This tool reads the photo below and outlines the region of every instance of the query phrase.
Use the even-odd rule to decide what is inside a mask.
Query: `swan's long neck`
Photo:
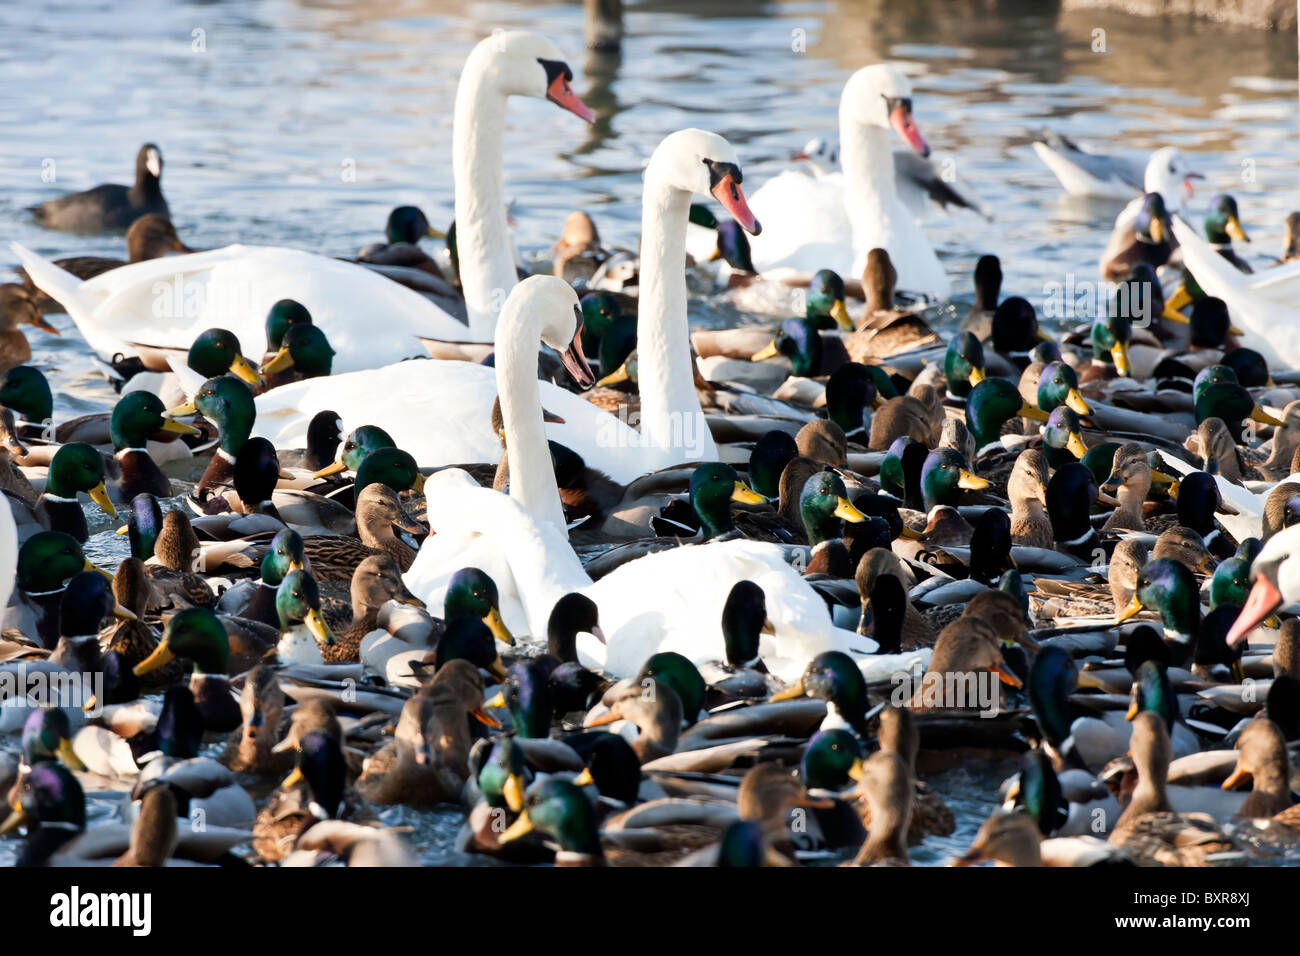
[[[537,377],[537,356],[540,344],[540,315],[537,309],[512,307],[503,310],[496,332],[496,377],[510,466],[510,494],[532,517],[548,522],[564,533],[566,525],[545,430]]]
[[[842,113],[840,118],[841,158],[846,192],[848,200],[866,203],[878,207],[896,198],[893,159],[890,146],[890,131],[877,126],[860,123]]]
[[[690,352],[685,273],[685,240],[691,193],[667,184],[650,169],[646,174],[644,191],[637,342],[641,404],[641,433],[648,447],[655,450],[658,468],[688,460],[716,457],[716,449],[707,427],[695,388]]]
[[[453,169],[455,188],[456,236],[460,275],[468,312],[470,339],[491,342],[498,312],[516,279],[507,224],[502,179],[503,133],[507,97],[485,82],[480,68],[470,63],[463,74],[457,90],[453,124]]]

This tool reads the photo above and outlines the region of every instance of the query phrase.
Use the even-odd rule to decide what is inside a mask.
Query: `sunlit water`
[[[1265,264],[1279,249],[1282,218],[1296,205],[1296,51],[1293,37],[1180,20],[1143,20],[1108,14],[1058,14],[1050,2],[967,5],[936,0],[748,3],[731,0],[628,1],[624,50],[617,57],[583,52],[581,4],[388,0],[382,3],[235,0],[207,3],[44,0],[35,16],[28,4],[0,4],[0,222],[4,234],[44,254],[122,254],[120,237],[74,237],[37,228],[24,208],[44,199],[105,181],[129,181],[135,152],[146,139],[160,143],[166,160],[164,188],[181,235],[192,246],[211,249],[234,241],[284,244],[342,256],[379,237],[390,207],[415,202],[439,225],[451,219],[450,126],[457,74],[469,47],[494,27],[536,29],[556,39],[578,75],[574,85],[599,115],[593,128],[541,101],[511,101],[504,169],[521,249],[541,263],[570,209],[590,210],[608,244],[635,246],[639,224],[640,170],[658,141],[672,130],[695,125],[726,135],[738,148],[749,191],[783,168],[789,153],[813,136],[834,132],[839,90],[849,71],[884,58],[900,62],[913,78],[916,120],[933,148],[995,213],[991,224],[970,213],[932,214],[927,229],[952,277],[960,314],[970,299],[970,267],[986,251],[1002,257],[1006,291],[1041,303],[1046,283],[1092,279],[1117,203],[1068,201],[1028,146],[1033,129],[1047,125],[1108,150],[1140,152],[1178,144],[1208,178],[1192,208],[1222,190],[1237,196],[1256,264]],[[113,397],[68,318],[55,316],[63,338],[33,333],[35,360],[52,378],[58,418],[108,408]],[[1002,768],[952,771],[933,782],[959,815],[959,833],[915,850],[916,862],[938,863],[965,846],[992,804]],[[414,824],[413,843],[427,862],[449,861],[460,814],[394,811],[390,821]],[[757,321],[717,298],[692,300],[692,321],[713,325]],[[124,554],[125,542],[93,515],[91,555],[108,563]]]

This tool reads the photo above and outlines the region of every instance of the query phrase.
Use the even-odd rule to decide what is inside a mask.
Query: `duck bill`
[[[337,640],[317,609],[311,609],[304,618],[304,623],[308,630],[319,644],[327,646],[334,645]]]
[[[1284,423],[1268,413],[1260,406],[1257,403],[1252,409],[1249,418],[1254,421],[1267,425],[1278,427],[1282,427]]]
[[[830,314],[841,330],[848,331],[853,330],[854,326],[846,305],[843,299],[837,299],[832,306],[830,310]]]
[[[1116,616],[1116,624],[1122,623],[1137,614],[1144,609],[1140,599],[1135,595],[1131,597],[1129,603]]]
[[[509,774],[503,789],[503,796],[509,809],[513,812],[519,813],[523,811],[524,803],[524,794],[525,788],[523,778],[518,774]]]
[[[860,782],[863,778],[864,774],[864,763],[862,757],[855,757],[852,764],[847,772],[848,777],[856,782]]]
[[[1008,669],[1001,666],[996,665],[989,668],[990,672],[996,675],[1001,683],[1014,688],[1021,688],[1023,683],[1018,676]]]
[[[595,383],[596,378],[584,354],[581,343],[582,326],[580,322],[578,329],[569,345],[561,354],[562,362],[566,370],[580,388],[587,388]]]
[[[274,374],[282,372],[294,366],[294,360],[288,348],[282,346],[272,358],[264,363],[261,369],[262,374]]]
[[[756,505],[765,503],[766,499],[752,490],[745,482],[739,480],[734,483],[731,497],[731,501],[742,504]]]
[[[775,693],[769,698],[770,702],[776,702],[797,699],[803,697],[805,693],[802,678],[790,686]]]
[[[542,418],[544,423],[559,424],[566,424],[566,420],[562,417],[543,408]],[[589,364],[587,369],[590,371]],[[585,360],[585,353],[583,357]]]
[[[117,514],[116,510],[107,493],[105,485],[102,481],[93,488],[88,490],[88,494],[94,503],[110,516],[115,518]]]
[[[0,836],[7,835],[15,831],[26,822],[27,818],[25,813],[20,806],[14,806],[10,814],[0,826]]]
[[[856,508],[847,498],[839,497],[837,502],[837,506],[833,514],[840,519],[854,523],[859,523],[865,521],[865,515]]]
[[[515,646],[516,641],[504,621],[498,609],[492,607],[482,620],[491,632],[495,639],[508,646]]]
[[[976,386],[985,380],[985,372],[983,368],[977,367],[973,367],[968,377],[968,381],[972,387]]]
[[[760,362],[777,356],[780,354],[775,338],[770,343],[761,350],[753,354],[750,358],[750,362]]]
[[[602,628],[598,625],[593,625],[589,632],[593,636],[603,645],[607,645],[608,643],[606,636]]]
[[[924,540],[924,535],[916,530],[904,525],[900,533],[899,537],[909,540],[918,541]]]
[[[762,227],[750,209],[741,190],[731,174],[722,177],[712,189],[712,194],[739,224],[752,235],[759,235]]]
[[[296,766],[284,779],[281,783],[281,789],[288,790],[292,789],[302,783],[305,778],[300,769]]]
[[[589,123],[595,123],[595,114],[576,94],[562,73],[554,77],[547,90],[547,99],[569,112]]]
[[[96,572],[102,575],[111,582],[115,578],[112,573],[92,563],[89,559],[85,559],[83,563],[83,570]],[[118,533],[127,533],[124,530]]]
[[[980,477],[965,469],[959,469],[958,487],[967,490],[982,490],[990,487],[990,482],[986,479]]]
[[[589,767],[584,767],[583,771],[573,781],[574,785],[580,787],[594,784],[594,778]]]
[[[1237,657],[1229,666],[1229,671],[1235,684],[1244,684],[1246,677],[1243,665],[1241,659]]]
[[[1189,324],[1189,319],[1178,311],[1192,302],[1192,296],[1188,290],[1186,282],[1180,282],[1172,295],[1166,300],[1165,309],[1162,314],[1173,321],[1183,324]]]
[[[519,816],[509,828],[498,837],[498,844],[508,843],[523,837],[532,832],[534,828],[526,810],[522,810]]]
[[[1238,764],[1227,778],[1221,783],[1221,789],[1226,791],[1231,790],[1241,789],[1253,781],[1253,776],[1250,772],[1245,770]]]
[[[1243,242],[1249,243],[1250,240],[1236,216],[1232,216],[1228,220],[1226,227],[1227,234],[1234,239]]]
[[[265,383],[262,377],[242,355],[236,355],[229,368],[229,372],[249,385],[256,388],[262,387]]]
[[[163,420],[160,430],[164,433],[182,435],[196,435],[201,434],[200,429],[190,425],[167,418]]]
[[[1122,377],[1126,377],[1130,375],[1131,369],[1128,352],[1128,348],[1126,343],[1117,343],[1110,349],[1110,353],[1118,374]]]
[[[347,464],[341,459],[337,459],[333,462],[312,474],[313,479],[317,479],[339,474],[347,470]]]
[[[606,726],[614,723],[622,719],[621,713],[616,706],[605,713],[593,718],[589,719],[584,723],[584,727],[588,728]]]
[[[78,771],[84,771],[87,769],[83,763],[74,751],[71,741],[66,738],[61,738],[56,748],[56,754],[60,761],[71,770]]]
[[[128,621],[134,621],[138,620],[138,616],[134,612],[115,601],[112,615],[119,620]]]
[[[622,383],[630,380],[626,362],[624,362],[619,368],[598,380],[595,384],[599,387],[607,387]]]
[[[1157,244],[1162,243],[1165,239],[1166,230],[1163,222],[1160,218],[1155,218],[1150,221],[1149,231],[1152,241]]]
[[[1066,398],[1066,405],[1075,412],[1082,415],[1092,415],[1092,410],[1090,406],[1081,394],[1076,388],[1071,388],[1068,392]]]
[[[1017,415],[1025,418],[1045,423],[1049,420],[1049,415],[1036,406],[1029,405],[1028,403],[1023,403]]]
[[[906,103],[899,103],[890,110],[889,121],[891,126],[902,141],[915,152],[924,158],[928,158],[930,149],[920,132],[914,120],[910,105]]]
[[[1253,629],[1276,612],[1283,604],[1283,597],[1275,584],[1264,575],[1260,575],[1256,579],[1241,611],[1226,636],[1225,641],[1230,646],[1243,642]]]
[[[410,490],[417,495],[423,495],[426,481],[426,477],[423,473],[417,472],[412,482]]]
[[[33,326],[46,332],[57,336],[61,336],[61,332],[41,316],[38,316],[30,321]]]
[[[1165,302],[1161,315],[1165,319],[1176,324],[1187,325],[1190,323],[1190,319],[1174,307],[1172,300]],[[1184,287],[1180,286],[1178,291],[1186,295]]]
[[[483,724],[493,729],[503,729],[502,723],[489,714],[482,708],[477,708],[470,711],[470,715]]]
[[[164,411],[164,417],[171,418],[183,417],[197,414],[197,408],[195,402],[192,400]]]
[[[166,641],[158,644],[151,654],[133,668],[134,675],[141,676],[163,667],[174,659],[174,655]]]
[[[503,709],[507,707],[505,699],[504,691],[500,691],[492,697],[484,702],[484,709]]]

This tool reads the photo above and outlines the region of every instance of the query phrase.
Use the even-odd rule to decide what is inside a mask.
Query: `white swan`
[[[569,591],[582,591],[597,603],[608,644],[580,634],[580,660],[619,676],[633,675],[650,653],[673,649],[698,662],[721,659],[725,648],[718,623],[729,589],[740,579],[755,580],[764,590],[775,637],[764,637],[763,658],[774,674],[790,680],[799,675],[810,657],[824,650],[870,644],[833,626],[824,601],[785,561],[780,547],[744,540],[678,548],[634,560],[593,584],[568,542],[548,452],[540,430],[541,404],[535,387],[523,388],[503,364],[496,369],[512,466],[510,496],[479,487],[465,472],[452,468],[434,475],[425,485],[431,531],[404,581],[438,614],[449,577],[463,567],[476,566],[490,574],[500,590],[502,615],[513,632],[543,635],[555,601]],[[510,347],[526,358],[539,338],[556,340],[576,335],[575,294],[556,277],[536,276],[518,285],[504,304],[498,334],[498,351]]]
[[[1266,542],[1252,563],[1251,572],[1254,582],[1241,613],[1226,635],[1226,642],[1230,646],[1243,640],[1262,622],[1281,608],[1300,600],[1300,526],[1293,526],[1278,532]]]
[[[375,367],[425,352],[415,337],[491,341],[495,314],[491,296],[499,302],[515,281],[502,186],[502,138],[507,97],[513,94],[547,98],[590,122],[592,115],[568,86],[572,74],[549,39],[528,32],[503,32],[481,40],[468,57],[457,92],[453,134],[458,246],[470,320],[469,328],[422,296],[361,266],[289,248],[234,245],[222,249],[123,266],[83,282],[16,243],[11,246],[37,285],[64,305],[89,345],[105,360],[117,353],[134,354],[131,342],[187,349],[200,331],[219,326],[234,332],[247,352],[258,355],[265,347],[264,319],[273,302],[291,297],[306,306],[335,349],[334,368],[342,372]]]
[[[1228,307],[1233,324],[1243,331],[1241,343],[1260,352],[1272,366],[1300,367],[1300,281],[1300,263],[1290,263],[1251,274],[1241,273],[1193,228],[1179,217],[1172,217],[1173,231],[1180,245],[1185,266],[1205,293],[1222,299]]]
[[[941,298],[949,294],[948,278],[916,219],[899,197],[889,139],[891,127],[917,154],[928,157],[929,149],[912,120],[911,84],[894,65],[879,64],[859,69],[846,83],[840,98],[839,119],[843,174],[842,185],[829,177],[813,178],[791,169],[764,184],[751,199],[755,213],[768,223],[768,232],[750,242],[755,266],[763,274],[810,273],[828,267],[846,276],[860,275],[869,249],[885,247],[898,272],[897,288]]]
[[[565,425],[550,425],[550,435],[583,456],[587,464],[624,483],[648,472],[687,461],[716,459],[718,453],[695,391],[690,355],[684,245],[691,195],[711,192],[746,229],[759,229],[739,188],[741,174],[733,148],[721,136],[692,128],[668,135],[654,152],[645,172],[638,331],[641,407],[639,432],[618,418],[557,387],[543,383],[541,400],[546,409],[565,419]],[[500,447],[488,424],[497,388],[493,370],[463,363],[430,361],[400,363],[369,371],[312,379],[274,389],[258,398],[254,434],[266,437],[278,447],[303,447],[310,419],[327,408],[339,413],[346,430],[365,424],[380,425],[423,466],[498,460]],[[535,353],[514,370],[525,380],[536,379]]]

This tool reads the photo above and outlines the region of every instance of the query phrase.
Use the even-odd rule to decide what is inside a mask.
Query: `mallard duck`
[[[305,732],[297,742],[295,768],[281,784],[281,788],[259,814],[253,825],[252,848],[264,862],[279,862],[293,847],[298,837],[319,820],[333,819],[366,824],[374,820],[374,813],[346,781],[346,763],[340,738],[327,730],[317,729]]]
[[[467,707],[481,707],[482,694],[480,685],[477,704],[452,698],[445,700],[421,694],[407,700],[402,709],[392,741],[366,761],[365,770],[356,785],[360,795],[370,803],[426,806],[457,800],[465,780],[463,764],[468,751],[468,742],[460,756],[461,768],[445,763],[440,754],[443,739],[457,733],[467,736],[465,725]]]
[[[1169,735],[1164,722],[1157,714],[1147,711],[1134,717],[1130,749],[1139,780],[1130,802],[1110,834],[1108,842],[1121,848],[1140,865],[1183,866],[1216,865],[1221,854],[1224,862],[1239,857],[1239,852],[1230,839],[1211,821],[1202,816],[1188,816],[1172,812],[1167,791],[1167,780],[1171,754]]]
[[[939,505],[955,505],[962,490],[981,490],[989,488],[989,482],[973,473],[961,453],[949,448],[938,448],[928,454],[921,468],[920,481],[924,507],[927,512]]]
[[[950,339],[945,354],[943,366],[949,395],[960,398],[968,396],[972,388],[985,379],[985,363],[983,346],[979,338],[972,331],[960,331]]]
[[[602,701],[608,709],[604,714],[594,718],[589,717],[584,725],[588,728],[603,726],[621,719],[629,720],[636,725],[640,733],[631,746],[643,764],[676,752],[684,711],[682,700],[669,684],[654,676],[639,682],[621,682],[610,689]]]
[[[1155,558],[1144,566],[1138,576],[1137,587],[1128,605],[1117,614],[1117,621],[1123,622],[1144,609],[1160,613],[1166,642],[1170,644],[1174,663],[1182,664],[1190,654],[1201,622],[1201,610],[1198,588],[1193,574],[1180,562],[1166,558]]]
[[[904,588],[913,581],[913,576],[905,567],[897,555],[887,548],[873,548],[862,557],[855,572],[855,583],[863,600],[863,620],[870,614],[870,595],[875,591],[878,579],[886,575],[895,577]],[[909,601],[904,604],[904,613],[901,631],[901,650],[907,650],[933,646],[936,636],[933,630],[913,604]]]
[[[1062,361],[1055,361],[1044,366],[1038,377],[1035,392],[1036,403],[1039,409],[1048,415],[1059,406],[1065,405],[1080,415],[1092,415],[1092,409],[1079,391],[1077,375],[1072,367]]]
[[[15,580],[16,591],[13,609],[7,621],[26,635],[38,638],[48,648],[53,648],[60,634],[60,606],[68,581],[81,570],[94,571],[111,578],[108,573],[99,569],[86,558],[78,541],[65,533],[41,531],[34,534],[23,543],[18,552]]]
[[[363,637],[378,627],[378,612],[389,600],[424,608],[424,603],[410,593],[402,581],[400,568],[387,554],[369,556],[358,565],[353,575],[350,594],[353,618],[350,624],[335,633],[335,643],[319,646],[325,662],[351,662],[359,659],[360,644]]]
[[[86,830],[85,793],[73,774],[59,763],[45,762],[35,766],[22,782],[16,800],[11,800],[12,812],[0,827],[0,835],[11,833],[26,825],[27,839],[15,862],[19,866],[41,865],[63,846]]]
[[[260,776],[275,776],[289,772],[294,759],[288,752],[276,750],[276,736],[285,708],[285,698],[276,671],[268,665],[257,665],[244,674],[239,704],[242,718],[240,728],[231,734],[219,761],[233,771]]]
[[[116,511],[105,486],[105,468],[103,456],[93,447],[83,442],[70,442],[60,446],[51,460],[44,490],[37,502],[34,512],[36,517],[47,530],[65,532],[83,544],[89,536],[85,514],[77,497],[78,492],[85,492],[110,517],[116,517]]]
[[[355,261],[382,266],[398,266],[422,271],[440,280],[444,278],[442,271],[435,260],[420,248],[419,242],[426,237],[445,238],[445,234],[431,226],[424,212],[416,206],[405,205],[392,208],[387,218],[385,228],[385,241],[372,243],[361,248],[357,253]]]
[[[1091,559],[1098,544],[1098,537],[1090,522],[1090,508],[1097,499],[1098,485],[1092,472],[1080,461],[1059,465],[1049,481],[1046,490],[1046,506],[1058,548],[1078,556]]]
[[[37,305],[27,291],[17,284],[7,283],[0,286],[0,372],[23,365],[31,360],[32,354],[30,343],[20,326],[29,325],[58,334],[57,330],[42,318]]]
[[[150,392],[138,391],[122,396],[115,405],[110,418],[110,431],[121,476],[114,486],[115,497],[119,503],[130,502],[137,495],[145,493],[164,498],[172,497],[171,483],[150,456],[146,443],[154,432],[182,435],[198,435],[198,429],[163,417],[164,408],[160,399]]]
[[[336,639],[321,614],[319,591],[314,578],[306,570],[291,570],[284,577],[276,590],[276,606],[280,621],[280,640],[275,651],[282,664],[320,664],[324,662],[322,648],[335,644]]]
[[[800,678],[787,688],[772,695],[772,702],[795,699],[806,696],[824,700],[827,704],[827,717],[821,729],[847,726],[864,741],[868,737],[867,712],[869,705],[865,680],[860,669],[848,655],[840,651],[827,651],[814,657],[808,664]]]
[[[1134,240],[1126,247],[1119,250],[1102,263],[1102,276],[1111,281],[1121,281],[1138,263],[1145,263],[1157,268],[1167,263],[1173,248],[1171,241],[1173,234],[1166,203],[1160,193],[1148,192],[1144,196],[1135,224]]]
[[[408,513],[394,491],[385,484],[371,483],[362,490],[357,499],[356,518],[359,540],[345,535],[309,535],[303,538],[303,551],[310,562],[313,574],[323,582],[335,583],[352,580],[356,567],[367,558],[381,554],[390,557],[403,573],[409,570],[415,558],[415,551],[394,535],[394,526],[413,534],[423,535],[425,531]]]
[[[142,676],[178,657],[192,661],[194,669],[188,684],[207,730],[219,733],[227,733],[240,726],[242,718],[238,704],[231,691],[228,676],[231,650],[225,627],[211,610],[204,608],[188,608],[177,613],[166,624],[159,644],[152,654],[134,667],[135,676]]]
[[[1048,462],[1043,452],[1037,449],[1026,449],[1018,455],[1007,483],[1007,496],[1011,506],[1011,536],[1014,544],[1051,549],[1054,541],[1051,521],[1046,512],[1046,489],[1049,473]]]
[[[291,326],[285,333],[275,354],[261,365],[259,371],[274,388],[293,382],[330,375],[333,367],[334,350],[322,330],[313,324],[300,323]]]
[[[1243,242],[1250,241],[1240,222],[1237,202],[1230,194],[1219,194],[1210,201],[1209,210],[1203,222],[1204,233],[1207,242],[1211,244],[1222,257],[1243,273],[1252,273],[1253,269],[1248,262],[1237,254],[1232,247],[1233,239]]]
[[[866,310],[855,331],[844,336],[844,344],[850,359],[856,362],[869,362],[938,343],[938,337],[922,318],[913,312],[901,311],[894,307],[894,294],[897,274],[887,250],[873,247],[867,254],[862,277],[863,289],[866,295]]]
[[[961,322],[960,331],[973,333],[980,341],[988,339],[992,332],[992,322],[1000,295],[1003,276],[998,256],[985,254],[979,258],[973,271],[974,297],[970,310]]]
[[[1036,406],[1032,406],[1023,400],[1015,384],[1005,379],[991,378],[983,381],[972,389],[966,400],[965,421],[968,429],[975,440],[978,456],[983,454],[993,446],[999,444],[1002,427],[1017,416],[1046,423],[1049,415]]]
[[[857,866],[880,865],[910,865],[906,847],[906,838],[912,817],[914,786],[912,776],[902,756],[883,750],[871,755],[862,765],[862,778],[859,783],[870,817],[868,836],[852,862]]]
[[[146,570],[151,582],[168,603],[184,606],[212,606],[217,600],[213,590],[199,571],[216,570],[221,562],[207,559],[208,550],[202,546],[187,514],[179,509],[168,510],[164,515],[155,497],[146,492],[132,499],[126,527],[133,555],[145,561]],[[217,549],[220,554],[229,549]]]
[[[49,200],[30,208],[37,222],[47,228],[84,232],[95,232],[107,230],[124,230],[140,217],[151,213],[169,218],[169,209],[161,191],[162,159],[161,152],[155,144],[145,143],[137,152],[135,181],[132,187],[105,183],[90,189]]]
[[[239,451],[249,439],[256,413],[252,392],[245,383],[231,376],[224,375],[206,380],[196,393],[191,401],[167,410],[164,414],[171,419],[200,413],[220,430],[218,446],[193,493],[194,500],[201,506],[214,494],[218,494],[233,482],[235,462]]]
[[[593,808],[580,787],[562,777],[548,777],[529,788],[518,818],[499,836],[498,843],[507,844],[538,830],[556,844],[555,866],[601,866],[605,861]]]
[[[937,445],[943,414],[942,401],[936,390],[924,384],[913,394],[902,395],[886,400],[872,416],[868,446],[872,450],[886,450],[899,437],[908,436],[928,446]],[[853,433],[845,427],[846,434]]]
[[[1050,413],[1042,431],[1043,453],[1051,467],[1056,468],[1067,463],[1083,459],[1089,450],[1083,441],[1081,425],[1076,412],[1065,406],[1059,406]]]

